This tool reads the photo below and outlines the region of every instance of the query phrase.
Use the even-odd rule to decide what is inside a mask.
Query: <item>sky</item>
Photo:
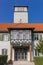
[[[13,23],[14,18],[13,20],[14,17],[14,13],[13,9],[15,5],[20,6],[28,6],[28,19],[29,23],[43,23],[43,0],[0,0],[0,23]]]

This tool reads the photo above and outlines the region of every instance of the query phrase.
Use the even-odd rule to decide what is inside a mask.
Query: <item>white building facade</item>
[[[9,23],[8,24],[0,24],[0,28],[2,28],[2,30],[0,29],[0,55],[8,55],[8,60],[19,61],[21,60],[21,61],[25,61],[26,60],[26,61],[33,61],[34,60],[34,56],[39,56],[39,55],[42,56],[43,54],[41,54],[36,51],[35,46],[38,43],[38,41],[40,39],[40,35],[42,36],[43,39],[43,32],[42,32],[43,30],[41,30],[41,31],[40,30],[37,31],[37,30],[34,29],[36,28],[36,25],[38,26],[39,25],[41,26],[41,25],[43,25],[42,23],[41,25],[40,24],[37,24],[35,25],[35,24],[30,24],[28,23],[28,6],[16,6],[14,7],[14,23],[11,23],[9,24]],[[4,26],[2,27],[2,26]],[[5,27],[3,28],[3,27]],[[40,31],[40,32],[39,31]]]

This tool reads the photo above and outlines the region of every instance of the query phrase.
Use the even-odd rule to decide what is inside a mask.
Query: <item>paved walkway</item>
[[[34,65],[34,62],[22,61],[14,61],[13,65]]]

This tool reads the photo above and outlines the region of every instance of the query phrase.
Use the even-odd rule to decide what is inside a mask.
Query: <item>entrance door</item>
[[[21,48],[22,49],[16,49],[15,52],[15,56],[16,60],[26,60],[27,58],[27,54],[26,50]]]

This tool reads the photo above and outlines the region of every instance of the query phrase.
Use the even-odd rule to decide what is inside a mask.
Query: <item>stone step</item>
[[[13,65],[34,65],[34,62],[22,61],[14,61]]]

